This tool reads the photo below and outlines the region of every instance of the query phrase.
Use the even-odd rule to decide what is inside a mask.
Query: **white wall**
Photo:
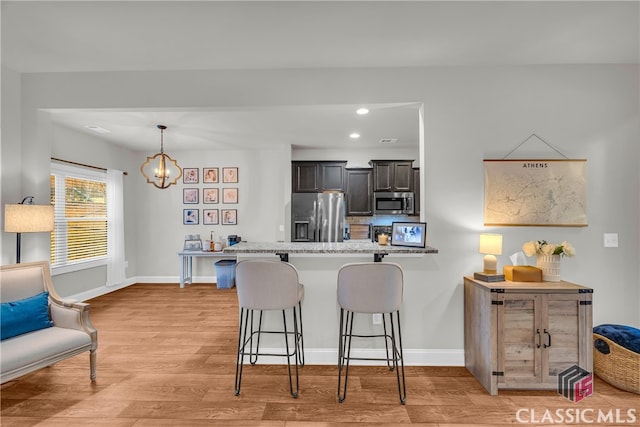
[[[434,349],[460,349],[463,344],[462,276],[480,269],[481,257],[477,252],[478,233],[487,229],[504,234],[504,254],[498,258],[501,265],[528,239],[568,240],[576,246],[577,256],[563,261],[563,279],[594,287],[594,324],[609,322],[640,326],[640,294],[639,165],[640,151],[638,66],[612,65],[574,66],[484,67],[455,67],[407,69],[247,71],[193,72],[34,74],[23,76],[23,143],[38,163],[50,155],[44,141],[33,136],[38,126],[37,108],[160,108],[332,104],[357,102],[420,102],[424,104],[424,214],[429,224],[429,243],[441,252],[425,260],[421,277],[407,284],[411,297],[423,299],[423,324],[406,326],[423,328],[425,346]],[[483,227],[483,159],[503,157],[533,132],[540,134],[568,157],[588,159],[588,228],[540,227]],[[178,275],[176,251],[186,230],[179,223],[180,187],[162,194],[147,184],[134,184],[136,217],[129,226],[134,232],[138,249],[127,257],[136,262],[136,276]],[[258,224],[240,218],[238,234],[276,239],[282,206],[286,207],[290,157],[271,153],[273,162],[286,166],[286,176],[273,177],[260,161],[261,155],[231,153],[223,161],[237,161],[241,171],[241,183],[258,188],[241,188],[241,200],[245,191],[259,195],[266,203]],[[538,143],[527,143],[516,155],[557,158],[557,153]],[[602,248],[603,232],[619,232],[620,248]],[[216,153],[182,153],[186,165],[211,154],[208,164],[217,159]],[[22,168],[23,182],[28,174],[48,175],[48,170]],[[281,188],[281,200],[269,204],[271,187]],[[98,159],[89,152],[83,162],[95,164]],[[167,234],[159,241],[155,233]]]
[[[177,251],[182,249],[186,234],[200,234],[202,239],[209,239],[212,230],[216,241],[221,235],[226,239],[228,235],[235,234],[248,241],[271,241],[284,240],[284,234],[278,226],[285,224],[286,210],[290,189],[290,155],[288,146],[272,150],[246,151],[216,151],[198,152],[186,151],[171,153],[181,167],[199,168],[200,184],[180,184],[161,191],[146,182],[138,171],[133,178],[139,183],[138,187],[136,239],[140,248],[137,254],[138,276],[175,277],[179,273]],[[184,208],[197,208],[202,216],[202,209],[237,209],[237,225],[204,225],[201,217],[198,225],[183,225],[182,214]],[[219,167],[222,174],[222,167],[239,167],[238,184],[202,184],[203,167]],[[211,259],[194,260],[194,275],[212,276],[214,271]],[[199,188],[200,204],[182,204],[183,188]],[[204,187],[219,189],[219,204],[202,204],[202,191]],[[238,187],[238,204],[222,204],[222,188]],[[137,158],[144,160],[145,154],[137,153]],[[283,186],[282,182],[289,182],[289,187]]]
[[[366,168],[371,167],[369,160],[381,160],[385,159],[394,160],[414,160],[413,166],[418,168],[420,164],[419,153],[419,141],[412,141],[415,145],[411,148],[407,147],[384,147],[366,150],[348,149],[335,150],[327,149],[292,149],[292,160],[304,161],[305,160],[346,160],[348,168]],[[418,120],[416,116],[415,127],[419,126]]]
[[[0,140],[1,148],[0,152],[1,168],[1,184],[2,208],[0,214],[3,229],[4,231],[4,207],[6,203],[12,204],[19,203],[24,196],[22,192],[21,144],[20,119],[21,91],[21,75],[12,70],[2,66],[1,73],[2,90],[0,127],[1,131]],[[16,252],[16,233],[3,233],[0,240],[2,248],[2,265],[15,262]]]

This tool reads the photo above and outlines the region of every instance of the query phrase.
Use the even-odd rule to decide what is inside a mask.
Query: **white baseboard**
[[[147,284],[179,284],[180,280],[178,276],[141,276],[136,278],[134,283]],[[217,276],[195,276],[193,279],[193,283],[208,283],[212,284],[217,282]]]
[[[114,286],[102,286],[86,291],[65,297],[66,298],[74,299],[79,301],[83,301],[103,295],[107,294],[116,290],[124,288],[137,283],[142,284],[165,284],[179,286],[179,276],[140,276],[127,278],[126,281]],[[217,280],[216,276],[199,276],[194,278],[193,283],[203,283],[214,284]]]
[[[136,283],[145,284],[179,284],[180,280],[178,276],[146,276],[142,277],[136,277]],[[201,283],[214,285],[217,281],[217,276],[196,276],[192,279],[192,283]],[[185,284],[186,287],[190,284]]]
[[[124,288],[136,283],[136,278],[128,278],[126,281],[114,286],[108,286],[104,285],[93,289],[65,297],[65,299],[74,299],[80,301],[84,301]]]

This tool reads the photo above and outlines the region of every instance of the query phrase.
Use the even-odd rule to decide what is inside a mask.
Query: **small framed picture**
[[[219,224],[219,217],[218,213],[219,213],[218,209],[203,209],[203,224],[206,225],[215,225]]]
[[[216,188],[204,188],[203,191],[203,203],[208,204],[215,204],[219,203],[218,194],[218,189]]]
[[[184,188],[183,191],[183,203],[186,204],[198,204],[199,202],[199,189],[197,188]]]
[[[183,224],[186,225],[198,225],[199,223],[199,210],[197,209],[183,209]]]
[[[236,167],[224,167],[223,169],[222,167],[223,179],[223,183],[237,183],[238,181],[238,168]]]
[[[197,168],[183,168],[183,183],[188,184],[192,184],[199,183],[199,169]]]
[[[223,192],[222,202],[226,204],[237,204],[238,202],[238,188],[225,188],[221,191]]]
[[[222,220],[222,225],[233,225],[237,224],[237,210],[235,209],[223,209],[221,210]]]
[[[416,222],[393,222],[392,225],[391,246],[407,246],[424,248],[426,240],[426,223]]]
[[[206,183],[217,183],[219,182],[219,178],[218,171],[219,173],[219,168],[203,168],[203,182]]]

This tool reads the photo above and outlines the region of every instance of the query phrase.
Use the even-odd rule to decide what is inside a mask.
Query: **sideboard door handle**
[[[552,347],[551,346],[551,335],[547,329],[544,329],[544,334],[546,335],[547,339],[547,343],[545,343],[544,348]]]

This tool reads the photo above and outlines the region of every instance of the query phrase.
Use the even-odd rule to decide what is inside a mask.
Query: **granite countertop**
[[[302,254],[306,253],[311,254],[342,254],[351,253],[355,254],[359,253],[368,254],[415,254],[438,253],[438,249],[428,246],[425,248],[394,246],[388,245],[380,245],[373,242],[362,240],[355,241],[333,242],[332,243],[322,242],[243,242],[225,248],[224,252],[229,254],[244,253],[284,253],[291,254],[298,253]]]

